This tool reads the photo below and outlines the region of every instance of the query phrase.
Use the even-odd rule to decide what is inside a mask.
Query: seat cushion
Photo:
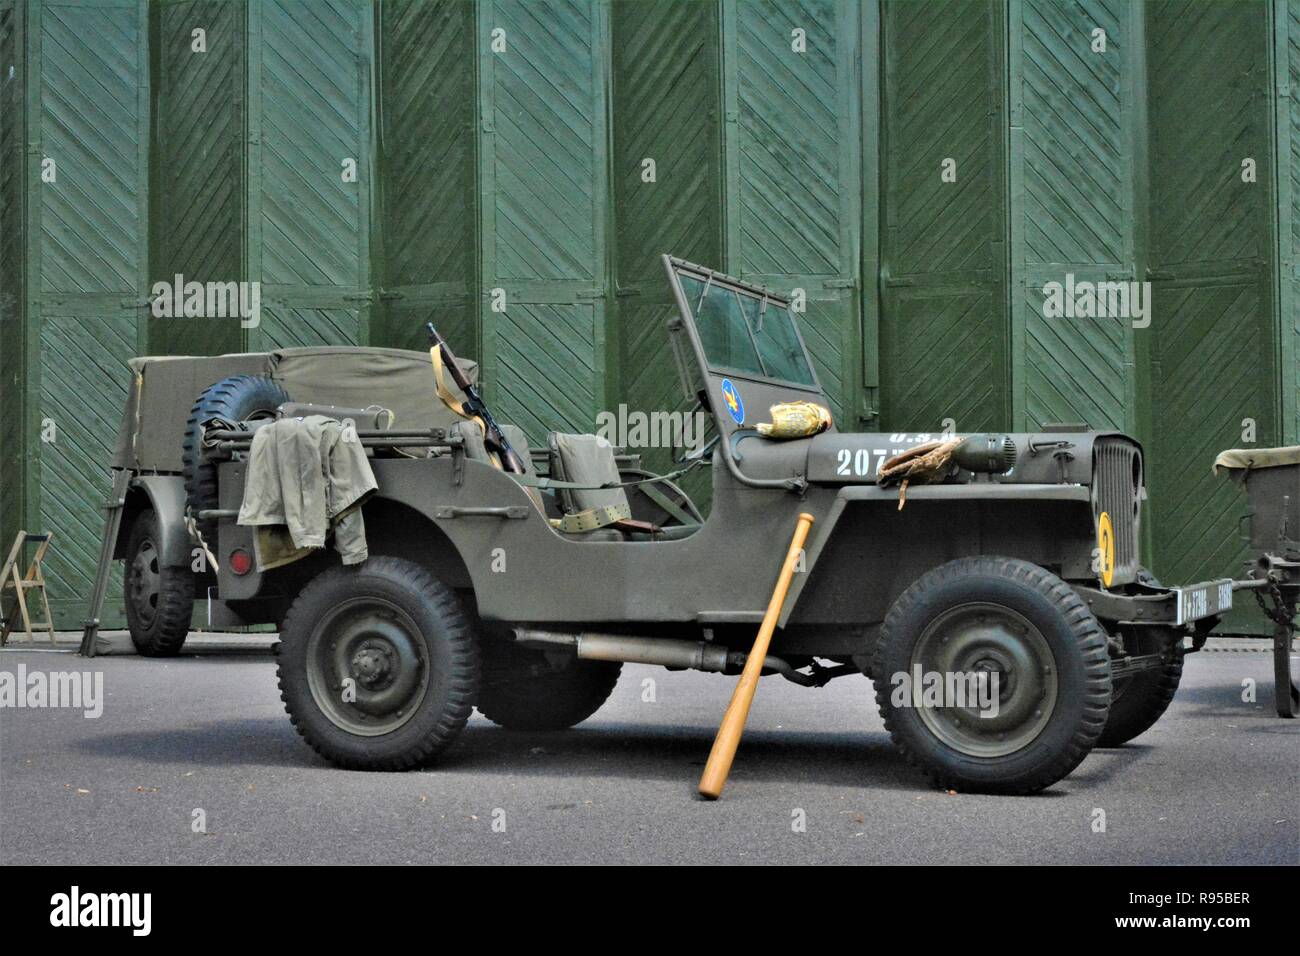
[[[595,486],[621,481],[612,446],[605,438],[590,434],[578,435],[555,432],[550,437],[552,456],[552,475],[560,480],[584,485]],[[628,498],[624,489],[619,488],[596,488],[592,490],[562,489],[561,493],[566,512],[574,514],[596,508],[619,507],[630,510]]]

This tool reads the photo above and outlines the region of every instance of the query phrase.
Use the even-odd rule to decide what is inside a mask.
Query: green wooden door
[[[860,226],[862,212],[860,150],[859,12],[856,3],[823,0],[794,4],[756,0],[727,0],[722,4],[724,53],[726,272],[806,299],[800,325],[837,421],[846,429],[856,429],[867,411],[863,391]]]
[[[247,334],[249,347],[361,344],[368,340],[370,289],[370,230],[373,175],[371,128],[373,10],[365,0],[251,0],[248,6],[248,91],[247,276],[262,283],[262,323]]]
[[[151,225],[151,279],[173,283],[178,273],[188,282],[228,282],[243,279],[245,114],[243,107],[246,15],[242,6],[218,0],[183,0],[153,7],[152,73],[154,80],[154,125]],[[245,339],[237,317],[155,318],[150,323],[150,352],[158,354],[216,354],[239,351]]]
[[[379,14],[379,167],[381,171],[382,217],[372,240],[376,259],[381,262],[379,314],[371,328],[370,344],[417,348],[427,347],[422,323],[432,320],[457,352],[476,359],[480,354],[476,294],[477,206],[474,193],[477,114],[475,102],[474,8],[460,0],[384,0]]]
[[[1222,448],[1273,444],[1280,439],[1274,251],[1277,239],[1271,228],[1275,176],[1269,96],[1269,49],[1272,33],[1265,3],[1205,4],[1199,17],[1189,17],[1183,3],[1148,4],[1152,179],[1152,249],[1155,295],[1151,333],[1153,431],[1148,452],[1157,575],[1180,582],[1241,573],[1245,550],[1237,524],[1246,511],[1244,496],[1209,467]],[[1244,177],[1247,161],[1254,164],[1254,180]]]
[[[480,141],[479,148],[482,284],[481,312],[485,389],[498,417],[522,427],[535,443],[550,429],[591,432],[597,411],[607,406],[608,343],[605,331],[609,269],[606,254],[608,175],[606,93],[608,38],[608,6],[591,0],[575,2],[486,0],[478,5]]]
[[[615,299],[618,361],[617,398],[633,412],[686,411],[695,400],[685,396],[670,350],[666,321],[676,313],[660,257],[666,253],[704,264],[721,263],[723,222],[719,94],[719,22],[716,5],[657,0],[645,3],[616,3],[612,9],[613,77],[612,81]],[[670,470],[673,451],[666,448],[641,448],[648,467]],[[707,477],[701,473],[691,490],[696,495],[706,491]]]
[[[886,0],[883,9],[884,100],[883,116],[880,364],[883,427],[894,430],[938,430],[950,419],[961,432],[1000,428],[1010,425],[1007,300],[1004,20],[1001,5],[990,2],[909,3]]]
[[[27,135],[34,148],[26,168],[29,218],[25,237],[27,309],[24,441],[29,456],[24,519],[28,531],[47,530],[55,535],[46,567],[51,602],[58,626],[74,626],[84,615],[99,549],[112,446],[125,399],[128,374],[126,359],[143,351],[146,343],[148,181],[147,12],[141,0],[32,0],[26,5]],[[121,619],[112,601],[105,620]]]
[[[1052,422],[1084,422],[1095,428],[1136,429],[1134,322],[1124,315],[1066,318],[1045,309],[1045,291],[1051,284],[1133,282],[1137,277],[1136,231],[1139,218],[1136,188],[1142,72],[1140,7],[1120,0],[1087,0],[1067,6],[1051,0],[1013,0],[1010,6],[1010,223],[1012,278],[1014,418],[1017,427],[1033,429]]]

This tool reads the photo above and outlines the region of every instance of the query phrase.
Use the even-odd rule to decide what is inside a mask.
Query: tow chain
[[[1287,626],[1291,624],[1295,615],[1295,605],[1290,605],[1284,600],[1279,585],[1273,581],[1267,590],[1272,603],[1271,608],[1266,602],[1261,589],[1255,591],[1255,598],[1262,612],[1271,620],[1278,625]]]

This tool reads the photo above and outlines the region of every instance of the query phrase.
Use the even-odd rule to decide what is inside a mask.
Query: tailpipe
[[[738,672],[744,665],[748,655],[707,642],[586,632],[578,633],[519,628],[515,630],[516,640],[524,644],[546,647],[566,646],[573,649],[579,659],[644,664],[717,673]],[[783,676],[796,683],[815,686],[817,679],[799,672],[782,658],[769,655],[764,657],[763,669]]]

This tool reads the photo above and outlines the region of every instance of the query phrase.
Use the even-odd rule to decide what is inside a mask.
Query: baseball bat
[[[814,518],[811,514],[801,513],[783,565],[756,639],[722,720],[699,784],[699,794],[710,799],[717,799],[723,790],[741,738],[771,640],[801,553]]]

